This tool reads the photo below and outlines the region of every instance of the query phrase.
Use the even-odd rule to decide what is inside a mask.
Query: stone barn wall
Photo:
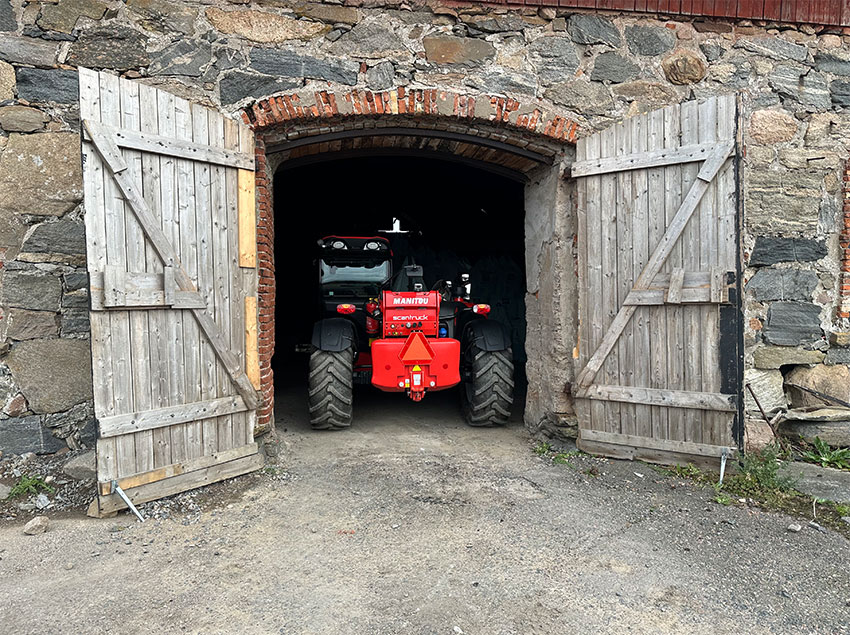
[[[603,128],[630,115],[688,99],[740,91],[745,151],[742,157],[747,378],[770,409],[784,406],[783,375],[798,365],[819,364],[815,371],[829,377],[849,376],[848,319],[850,312],[850,210],[844,207],[850,121],[850,39],[838,29],[634,14],[598,13],[548,7],[508,9],[456,3],[262,1],[68,0],[41,2],[0,0],[0,342],[0,447],[5,451],[49,451],[90,442],[93,435],[79,154],[76,65],[110,70],[237,113],[261,98],[275,93],[426,88],[533,101],[574,118],[580,135]],[[571,380],[575,341],[561,339],[550,356],[528,369],[561,382],[538,387],[540,398],[527,412],[532,428],[545,421],[569,425],[570,404],[560,384]],[[558,193],[550,225],[529,224],[529,233],[550,226],[554,234],[531,256],[542,269],[574,259],[570,185],[550,184]],[[564,334],[575,309],[565,300],[572,288],[540,286],[529,284],[529,300]],[[542,205],[530,195],[527,208]]]

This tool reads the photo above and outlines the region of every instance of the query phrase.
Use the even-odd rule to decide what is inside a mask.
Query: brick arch
[[[370,130],[388,126],[415,129],[420,136],[437,135],[439,131],[460,131],[469,139],[476,140],[491,152],[499,144],[548,157],[552,160],[577,138],[579,127],[576,121],[537,101],[485,94],[473,94],[438,88],[416,89],[401,87],[379,93],[357,89],[340,91],[322,90],[305,90],[261,99],[241,111],[242,118],[256,133],[256,189],[258,220],[257,230],[259,285],[259,341],[262,405],[258,416],[257,431],[267,431],[273,426],[274,382],[271,364],[275,345],[275,315],[276,289],[274,251],[274,234],[273,179],[267,154],[270,138],[277,142],[321,135],[340,130],[363,129],[366,136]]]
[[[526,134],[538,135],[559,142],[575,143],[579,127],[576,121],[535,100],[484,94],[473,94],[438,88],[416,89],[400,87],[392,90],[377,92],[356,89],[347,91],[301,91],[263,99],[243,109],[241,115],[245,122],[258,132],[271,127],[303,124],[317,120],[364,116],[387,120],[406,115],[424,119],[435,118],[471,125],[481,123],[500,126]]]

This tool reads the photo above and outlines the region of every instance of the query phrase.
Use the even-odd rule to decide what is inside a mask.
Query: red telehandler
[[[471,302],[469,276],[462,273],[458,284],[442,280],[426,291],[421,266],[407,264],[393,277],[391,243],[383,237],[330,236],[319,241],[319,269],[323,318],[314,325],[309,371],[309,406],[311,423],[314,429],[341,429],[350,426],[353,414],[353,384],[367,382],[386,392],[404,392],[414,401],[420,401],[428,392],[448,389],[462,383],[461,396],[464,415],[470,426],[502,425],[508,421],[513,400],[514,372],[510,338],[502,324],[489,319],[490,305]]]

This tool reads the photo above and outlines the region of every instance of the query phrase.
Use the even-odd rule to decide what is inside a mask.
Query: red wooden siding
[[[586,8],[608,10],[619,10],[681,15],[726,18],[755,19],[791,23],[802,23],[837,26],[850,26],[850,0],[482,0],[482,4],[546,6],[557,6],[565,8]]]

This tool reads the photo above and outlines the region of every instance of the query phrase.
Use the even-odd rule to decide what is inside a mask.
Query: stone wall
[[[506,95],[520,102],[530,99],[577,121],[580,135],[603,128],[630,115],[688,99],[740,91],[745,151],[742,155],[747,378],[771,408],[784,407],[783,376],[801,364],[847,364],[847,317],[840,317],[844,261],[843,170],[850,138],[850,39],[837,29],[612,13],[595,15],[551,7],[510,9],[441,3],[256,1],[70,0],[39,2],[0,0],[0,239],[3,358],[0,362],[0,447],[16,449],[29,443],[40,452],[79,443],[92,433],[79,157],[76,65],[110,70],[234,112],[269,94],[302,90],[381,90],[401,86]],[[571,236],[557,236],[543,248],[554,258],[572,257]],[[575,342],[564,342],[560,349],[570,352]]]

